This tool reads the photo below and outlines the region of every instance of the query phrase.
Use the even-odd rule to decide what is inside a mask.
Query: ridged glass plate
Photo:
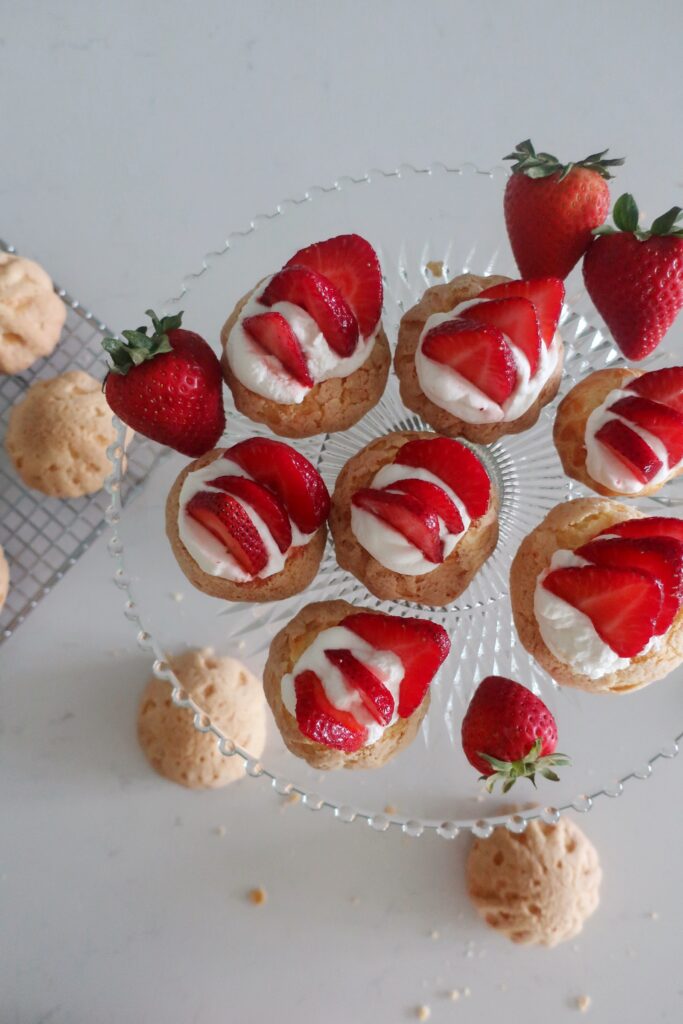
[[[272,720],[262,762],[237,749],[194,704],[195,726],[213,731],[226,756],[245,756],[249,775],[267,779],[279,793],[297,792],[309,808],[329,808],[342,821],[364,820],[379,831],[397,825],[413,836],[431,829],[448,838],[467,828],[484,835],[498,822],[520,830],[528,818],[541,815],[552,822],[563,809],[588,810],[597,796],[618,796],[629,778],[648,778],[656,761],[676,754],[683,720],[680,672],[640,692],[625,696],[598,696],[557,688],[521,647],[514,631],[508,593],[509,567],[520,541],[556,503],[587,493],[564,476],[550,436],[556,403],[545,409],[534,429],[478,450],[502,490],[499,546],[466,592],[446,610],[375,600],[356,579],[338,568],[330,541],[318,577],[304,595],[265,605],[220,602],[193,589],[179,570],[164,534],[165,497],[186,460],[172,453],[160,462],[143,493],[121,514],[118,497],[121,477],[120,447],[113,448],[112,505],[107,515],[114,529],[110,549],[117,562],[115,580],[125,593],[125,612],[138,629],[138,643],[154,652],[156,673],[169,680],[176,703],[188,703],[165,663],[168,655],[184,648],[208,645],[242,659],[256,674],[261,672],[272,637],[306,602],[336,598],[398,614],[422,615],[444,625],[452,639],[452,651],[432,687],[432,704],[420,735],[409,748],[380,770],[320,773],[288,753]],[[394,345],[399,319],[428,286],[463,272],[516,274],[503,226],[502,197],[507,171],[435,166],[423,169],[404,167],[392,172],[372,171],[358,179],[342,179],[327,189],[316,188],[255,220],[206,257],[199,271],[186,278],[179,295],[165,304],[164,313],[184,309],[185,323],[218,346],[220,328],[239,298],[305,244],[351,230],[365,235],[378,249],[385,276],[385,329]],[[559,784],[540,780],[538,791],[522,780],[507,798],[486,794],[460,749],[459,732],[463,713],[478,682],[493,671],[516,678],[539,692],[557,717],[561,748],[574,758]],[[424,424],[402,406],[393,373],[380,404],[347,432],[297,442],[296,447],[318,466],[331,491],[343,463],[371,440],[395,429],[426,429]],[[618,351],[600,327],[584,296],[577,271],[570,279],[561,328],[567,349],[561,394],[592,370],[622,363]],[[229,397],[226,444],[268,432],[235,412]],[[664,490],[663,502],[680,503],[683,492],[675,481]],[[647,363],[648,370],[672,360],[663,345]]]

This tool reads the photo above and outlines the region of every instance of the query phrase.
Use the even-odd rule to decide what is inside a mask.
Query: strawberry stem
[[[146,310],[146,314],[150,317],[153,327],[153,334],[148,337],[146,325],[133,330],[122,330],[123,342],[122,338],[107,337],[102,342],[102,346],[110,357],[109,371],[124,376],[134,367],[161,354],[172,351],[172,347],[167,333],[181,327],[183,312],[159,319],[153,310]]]
[[[563,180],[575,166],[594,171],[605,179],[612,179],[610,168],[624,164],[626,158],[605,158],[609,149],[591,154],[582,160],[563,164],[554,155],[544,152],[537,153],[530,139],[517,144],[515,151],[502,159],[514,161],[512,168],[512,173],[522,173],[533,179],[544,178],[559,173],[559,181]]]
[[[620,232],[633,234],[638,240],[645,241],[652,237],[683,237],[683,223],[681,223],[682,208],[678,206],[672,207],[653,221],[649,229],[643,229],[639,227],[639,209],[633,196],[626,192],[616,200],[612,213],[614,226],[604,225],[594,230],[593,235],[610,234]]]
[[[536,788],[535,776],[537,772],[550,781],[559,781],[559,777],[553,768],[570,765],[572,760],[566,755],[558,752],[541,758],[542,741],[539,737],[532,746],[527,755],[515,761],[505,761],[479,751],[478,755],[490,764],[494,771],[488,775],[481,776],[480,781],[485,781],[488,792],[492,792],[497,781],[502,782],[502,793],[507,793],[519,778],[528,778]]]

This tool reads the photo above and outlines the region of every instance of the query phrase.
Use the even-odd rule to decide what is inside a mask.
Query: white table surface
[[[134,738],[135,709],[148,667],[120,608],[104,543],[100,540],[0,651],[0,1021],[4,1024],[125,1024],[279,1020],[337,1024],[410,1020],[419,1004],[430,1005],[433,1021],[576,1020],[576,996],[589,994],[592,1018],[601,1022],[681,1020],[683,1014],[680,786],[683,760],[661,763],[650,782],[632,784],[620,800],[605,801],[580,821],[601,852],[605,872],[602,905],[578,941],[552,951],[517,949],[481,925],[465,899],[462,864],[468,841],[382,835],[295,807],[282,808],[264,781],[199,795],[168,784],[150,772]],[[559,4],[300,2],[25,2],[4,6],[0,23],[0,108],[2,112],[0,231],[118,329],[169,294],[209,247],[285,196],[372,166],[470,160],[488,167],[528,134],[543,148],[578,156],[607,145],[630,158],[618,182],[655,214],[683,197],[683,149],[679,127],[681,4],[616,2]],[[266,906],[252,907],[244,893],[262,883],[270,894]],[[444,993],[467,986],[472,993],[453,1004]]]

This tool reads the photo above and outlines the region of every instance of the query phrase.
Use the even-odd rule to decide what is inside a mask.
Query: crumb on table
[[[434,277],[444,277],[444,261],[428,261],[425,265],[425,269]]]
[[[250,890],[248,894],[248,898],[251,903],[255,905],[263,905],[267,899],[267,893],[264,887],[260,886]]]
[[[577,997],[576,1002],[576,1006],[578,1010],[582,1013],[586,1013],[589,1009],[591,1005],[591,1000],[590,996],[584,994]]]
[[[419,1021],[424,1022],[428,1021],[431,1016],[431,1011],[428,1005],[421,1005],[416,1008],[416,1016]]]

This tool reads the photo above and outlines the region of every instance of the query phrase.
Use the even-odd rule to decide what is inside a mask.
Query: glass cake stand
[[[125,614],[137,631],[138,644],[153,655],[155,675],[168,681],[175,704],[193,709],[195,728],[214,733],[223,755],[244,758],[248,776],[265,780],[280,794],[297,793],[309,809],[330,811],[342,822],[363,821],[380,832],[394,826],[415,837],[431,830],[450,839],[465,829],[486,837],[497,823],[519,832],[536,816],[553,823],[565,809],[585,812],[604,796],[619,797],[628,781],[648,779],[659,760],[676,756],[683,734],[683,701],[681,671],[637,693],[622,696],[589,694],[556,686],[519,644],[512,621],[508,585],[509,565],[522,539],[556,503],[589,493],[564,475],[551,440],[556,399],[531,430],[477,450],[502,492],[499,545],[466,592],[446,610],[376,600],[355,578],[338,568],[330,540],[317,579],[303,595],[265,605],[221,602],[192,588],[178,567],[164,533],[164,504],[171,484],[188,460],[171,451],[159,462],[142,493],[122,511],[120,497],[123,470],[121,440],[110,449],[112,462],[109,549],[116,563],[115,582],[122,590]],[[272,637],[307,602],[336,598],[394,614],[426,616],[445,626],[452,640],[451,653],[433,684],[431,708],[416,741],[380,770],[319,772],[288,752],[272,719],[262,760],[237,747],[184,692],[168,666],[167,656],[187,647],[212,646],[218,653],[235,655],[260,675]],[[504,229],[502,195],[508,171],[434,166],[369,172],[359,178],[341,178],[327,188],[316,187],[253,221],[210,252],[159,312],[185,311],[185,324],[218,346],[220,328],[238,299],[303,245],[344,232],[359,232],[377,248],[385,275],[384,326],[393,345],[401,316],[429,286],[466,271],[517,276]],[[461,751],[459,734],[462,717],[477,683],[490,672],[508,675],[532,687],[548,703],[558,722],[560,748],[574,758],[558,784],[541,779],[536,790],[524,779],[505,797],[487,794]],[[319,469],[331,491],[343,463],[371,440],[391,430],[429,428],[402,406],[393,373],[380,404],[348,431],[294,443]],[[578,271],[567,281],[567,300],[561,328],[567,349],[561,395],[591,371],[624,362],[588,304]],[[225,444],[268,432],[229,407]],[[683,504],[683,490],[675,480],[656,498],[642,503],[652,513]],[[673,360],[675,330],[645,365],[650,370]]]

